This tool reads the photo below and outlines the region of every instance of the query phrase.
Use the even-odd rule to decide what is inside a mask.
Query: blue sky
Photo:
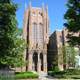
[[[18,26],[20,28],[24,27],[23,26],[23,19],[25,7],[25,1],[26,3],[27,7],[30,1],[31,1],[32,6],[35,7],[42,7],[42,3],[44,3],[44,5],[48,5],[48,11],[50,22],[50,27],[49,25],[50,29],[50,33],[51,33],[56,29],[62,29],[63,28],[63,24],[65,20],[64,19],[63,17],[65,12],[66,12],[67,7],[66,6],[67,0],[15,0],[13,1],[19,4],[19,8],[16,13],[17,14]]]

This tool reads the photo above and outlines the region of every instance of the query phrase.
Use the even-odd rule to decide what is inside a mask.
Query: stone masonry
[[[23,69],[30,71],[35,71],[40,72],[42,71],[47,72],[47,46],[49,39],[49,34],[48,36],[49,32],[49,24],[48,11],[48,7],[44,7],[44,6],[43,4],[42,8],[36,7],[32,7],[30,3],[27,9],[25,9],[24,18],[23,34],[23,38],[25,39],[25,42],[27,42],[27,46],[24,53],[24,60],[27,61],[28,61],[28,65],[24,67],[26,68]]]

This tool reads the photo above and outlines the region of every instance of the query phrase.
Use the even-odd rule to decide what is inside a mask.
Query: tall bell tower
[[[47,72],[47,46],[49,39],[49,22],[48,13],[48,9],[47,5],[45,8],[43,4],[42,7],[43,8],[36,7],[32,7],[31,4],[31,2],[26,10],[25,8],[24,19],[23,33],[23,37],[27,43],[27,47],[26,47],[24,55],[24,59],[28,61],[27,70],[29,71],[33,71],[31,70],[35,71],[40,72],[42,71]]]

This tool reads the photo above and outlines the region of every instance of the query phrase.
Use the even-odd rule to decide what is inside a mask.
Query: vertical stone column
[[[32,71],[32,67],[33,63],[32,65],[33,58],[32,60],[33,54],[31,50],[28,57],[28,71]]]
[[[37,66],[37,70],[40,74],[41,69],[41,65],[40,56],[40,52],[38,52],[38,61]]]
[[[26,63],[26,58],[27,54],[26,53],[26,48],[24,51],[24,56],[23,54],[24,59],[24,63]],[[22,67],[21,70],[21,71],[25,72],[26,70],[26,65]]]
[[[43,53],[43,71],[47,73],[47,53]]]
[[[48,6],[46,6],[46,41],[47,45],[49,41],[49,23],[48,12]]]

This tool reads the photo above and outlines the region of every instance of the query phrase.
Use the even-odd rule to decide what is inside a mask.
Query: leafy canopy
[[[23,54],[22,55],[24,48],[24,40],[21,38],[17,36],[21,36],[16,33],[18,33],[17,24],[16,16],[17,4],[15,4],[10,0],[0,0],[0,66],[3,65],[11,66],[11,65],[15,66],[15,64],[20,63],[18,62],[22,60],[22,56]]]
[[[65,20],[66,18],[66,23],[64,24],[67,28],[69,32],[68,36],[69,40],[69,42],[73,45],[79,45],[80,47],[80,0],[68,0],[68,1],[67,5],[68,9],[64,16]],[[77,36],[73,34],[77,33]]]

